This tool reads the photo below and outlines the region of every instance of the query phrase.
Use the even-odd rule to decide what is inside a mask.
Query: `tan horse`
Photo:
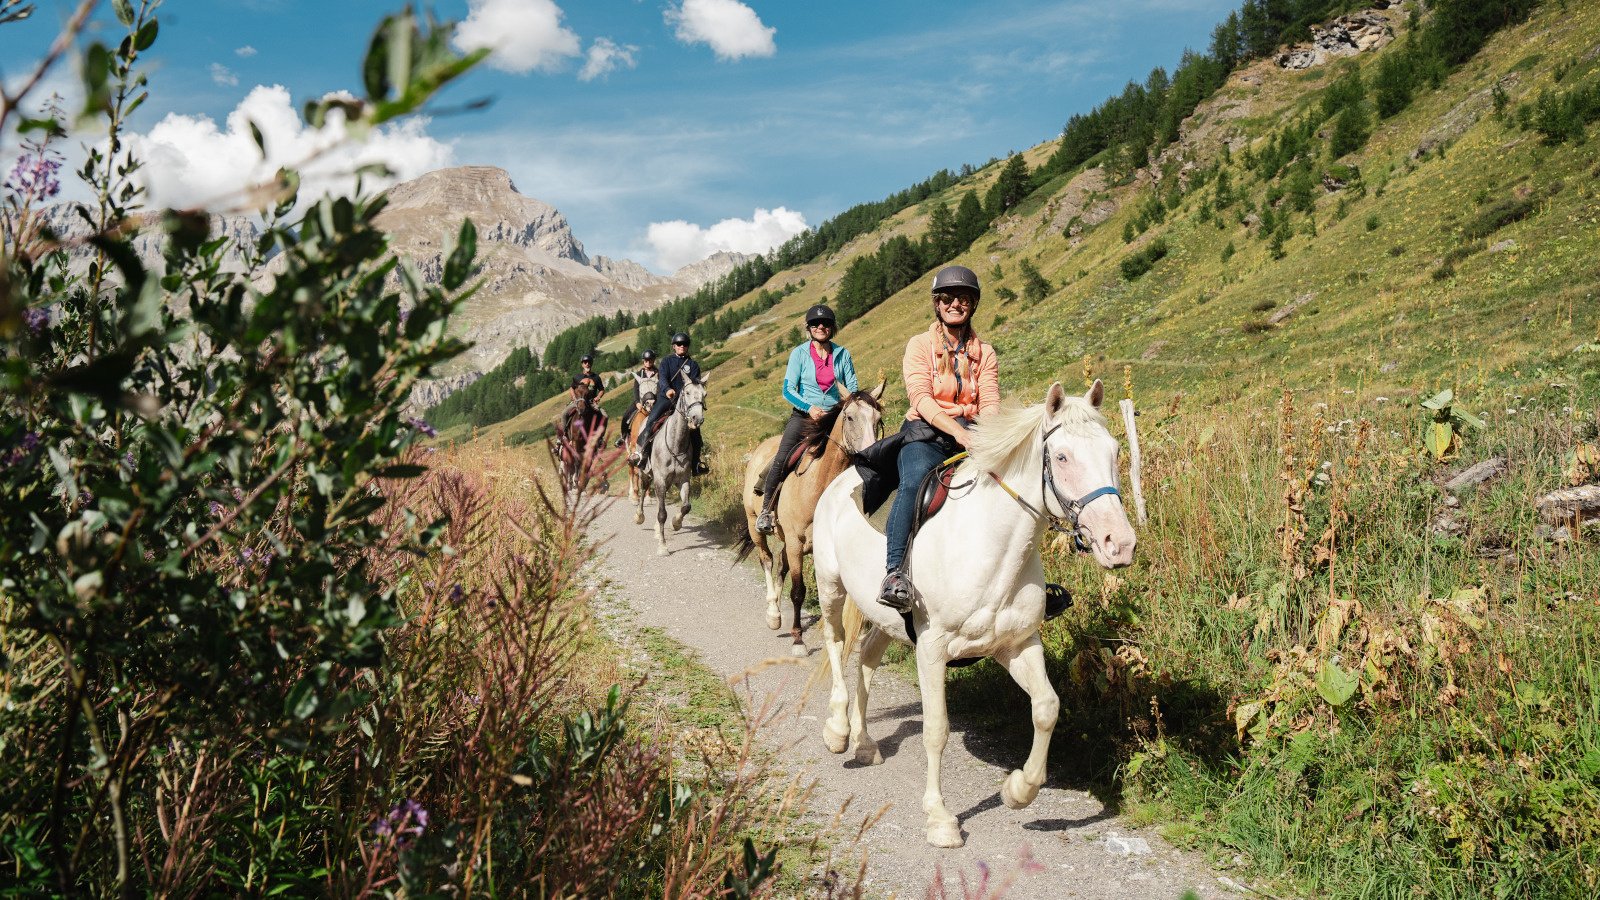
[[[767,625],[774,630],[781,628],[781,614],[778,601],[784,576],[791,578],[790,595],[793,607],[792,656],[803,657],[808,654],[802,637],[802,607],[805,597],[803,562],[812,549],[812,523],[817,501],[831,482],[852,465],[852,456],[874,442],[883,413],[878,401],[886,385],[882,382],[874,390],[847,395],[824,416],[807,424],[801,444],[805,448],[798,466],[782,481],[776,511],[777,538],[783,542],[783,555],[776,560],[765,536],[754,529],[764,501],[753,491],[764,482],[781,440],[781,435],[764,440],[751,455],[746,471],[743,496],[746,518],[738,552],[741,561],[753,550],[757,550],[766,581]]]
[[[633,376],[638,385],[640,400],[625,437],[622,458],[627,459],[632,455],[634,447],[638,444],[644,423],[656,398],[658,387],[656,376],[640,376],[636,371]],[[641,492],[649,490],[649,485],[643,478],[640,467],[629,466],[629,499],[636,502]],[[642,506],[636,517],[637,524],[643,522]]]

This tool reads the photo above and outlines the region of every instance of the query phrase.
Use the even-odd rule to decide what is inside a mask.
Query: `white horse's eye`
[[[1066,454],[1058,452],[1055,457],[1056,461],[1061,463],[1065,463],[1069,460]]]

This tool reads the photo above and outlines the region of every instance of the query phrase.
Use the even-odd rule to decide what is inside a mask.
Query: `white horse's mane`
[[[1022,407],[1003,407],[978,419],[974,424],[972,445],[969,450],[968,463],[973,469],[995,473],[1003,478],[1014,476],[1026,468],[1037,468],[1037,447],[1049,418],[1047,404],[1039,404]],[[1082,437],[1090,436],[1096,428],[1104,430],[1106,425],[1105,417],[1083,397],[1067,396],[1054,422],[1065,432]]]

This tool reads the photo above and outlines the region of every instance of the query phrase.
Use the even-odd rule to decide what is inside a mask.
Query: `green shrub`
[[[1155,263],[1167,255],[1168,249],[1166,241],[1162,238],[1155,238],[1139,251],[1123,259],[1120,264],[1120,269],[1124,278],[1130,281],[1135,280],[1150,270]]]
[[[1377,213],[1371,213],[1365,221],[1365,227],[1368,232],[1376,231],[1381,226],[1380,218]]]
[[[1510,197],[1492,204],[1464,226],[1461,234],[1467,241],[1485,238],[1502,228],[1528,217],[1538,210],[1539,201],[1534,194],[1524,198]]]

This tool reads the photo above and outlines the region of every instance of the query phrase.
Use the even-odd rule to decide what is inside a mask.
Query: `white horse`
[[[1068,397],[1059,382],[1051,387],[1043,406],[1000,410],[976,421],[969,458],[960,465],[945,510],[928,521],[914,540],[909,559],[914,592],[911,635],[901,614],[877,602],[886,560],[886,539],[867,522],[856,502],[861,476],[849,469],[824,492],[815,513],[813,554],[832,684],[824,741],[831,752],[842,753],[854,742],[856,761],[872,765],[883,761],[864,724],[870,681],[889,639],[914,643],[922,697],[928,769],[924,799],[929,844],[956,848],[964,843],[958,821],[945,806],[940,787],[940,767],[949,729],[944,690],[947,662],[991,655],[1031,697],[1034,740],[1026,765],[1002,780],[1001,798],[1013,810],[1030,805],[1044,781],[1047,750],[1060,705],[1048,676],[1038,632],[1044,617],[1046,584],[1039,548],[1048,524],[1073,533],[1104,568],[1130,565],[1137,542],[1118,493],[1118,446],[1099,411],[1104,387],[1097,380],[1084,398]],[[843,664],[861,629],[863,616],[873,627],[862,640],[853,708],[844,683]]]
[[[651,484],[658,501],[656,531],[659,556],[670,556],[665,537],[667,494],[673,487],[681,485],[680,506],[672,521],[673,531],[679,530],[689,509],[692,445],[693,434],[704,422],[707,377],[697,381],[685,376],[676,397],[674,411],[665,417],[658,433],[651,442],[649,459],[641,464],[649,466],[642,473],[647,484]],[[643,524],[645,498],[648,492],[641,490],[637,499],[636,523]]]

